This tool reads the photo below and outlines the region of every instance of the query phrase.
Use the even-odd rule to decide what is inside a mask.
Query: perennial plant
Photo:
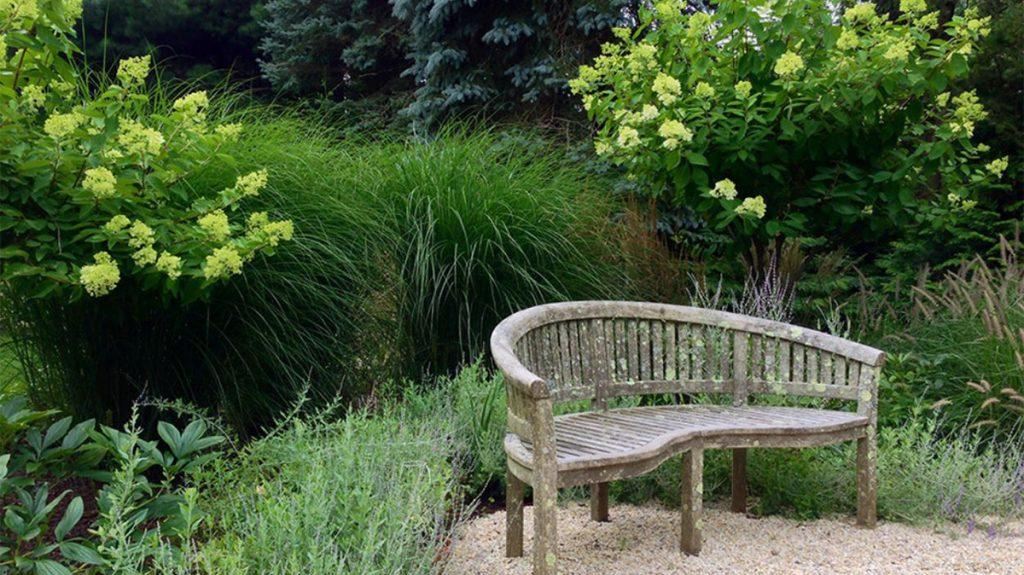
[[[229,215],[244,199],[258,194],[268,181],[266,170],[244,174],[216,189],[191,189],[187,178],[212,162],[233,164],[221,148],[241,136],[241,125],[216,125],[207,119],[208,95],[203,91],[183,95],[163,112],[156,111],[146,86],[152,67],[148,55],[121,60],[114,79],[91,83],[76,64],[75,26],[82,13],[82,0],[0,0],[0,279],[21,296],[103,297],[131,276],[143,289],[158,289],[171,298],[186,302],[206,296],[213,285],[241,272],[245,262],[293,237],[291,222],[270,220],[265,214],[236,222]]]

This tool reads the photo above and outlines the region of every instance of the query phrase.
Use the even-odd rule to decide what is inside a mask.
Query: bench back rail
[[[507,318],[495,331],[491,341],[495,361],[509,380],[509,431],[531,441],[538,399],[546,404],[590,400],[593,409],[603,409],[610,398],[663,393],[716,393],[732,395],[733,404],[744,405],[750,397],[767,394],[835,399],[857,402],[859,413],[873,417],[877,400],[877,375],[885,354],[876,349],[813,330],[726,312],[663,304],[595,301],[552,304],[530,308]]]

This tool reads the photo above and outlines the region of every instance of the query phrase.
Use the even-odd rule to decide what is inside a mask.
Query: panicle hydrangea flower
[[[759,219],[763,218],[766,213],[766,203],[761,195],[753,197],[749,197],[743,200],[741,204],[735,208],[735,214],[742,216],[753,216]]]
[[[155,263],[157,260],[157,253],[154,248],[150,246],[146,246],[133,253],[132,258],[137,266],[141,267]]]
[[[243,197],[253,196],[257,196],[261,190],[265,187],[268,181],[268,173],[266,169],[262,169],[257,171],[238,177],[235,185],[235,189],[240,192]]]
[[[677,0],[666,0],[658,2],[655,6],[655,12],[658,18],[664,21],[671,20],[680,16],[682,12],[682,4]]]
[[[706,33],[712,21],[711,17],[706,12],[695,12],[689,16],[687,23],[687,35],[692,38],[696,38]]]
[[[129,118],[125,118],[120,120],[117,142],[128,154],[144,156],[155,156],[160,154],[165,140],[162,133],[154,129],[149,128],[138,122]]]
[[[68,113],[62,113],[52,114],[44,123],[44,132],[52,138],[59,144],[77,129],[85,122],[85,117],[80,113],[75,111]]]
[[[104,230],[111,234],[115,234],[127,228],[131,224],[131,220],[123,214],[119,214],[112,217],[104,226]]]
[[[847,9],[844,14],[844,18],[851,22],[856,23],[860,22],[869,23],[874,22],[877,18],[877,14],[875,4],[870,2],[861,2]]]
[[[596,155],[601,156],[605,156],[611,153],[612,150],[608,143],[603,141],[595,141],[595,151]]]
[[[695,90],[695,95],[702,99],[709,99],[714,97],[716,92],[712,86],[706,82],[701,81],[696,85]]]
[[[738,81],[734,86],[734,90],[736,94],[739,98],[744,99],[748,98],[751,92],[752,88],[752,84],[748,81]]]
[[[656,106],[648,104],[644,105],[641,111],[641,119],[645,121],[649,121],[657,118],[658,114],[658,110]]]
[[[140,249],[144,247],[152,246],[155,240],[155,232],[147,225],[139,220],[135,220],[129,230],[129,246],[135,249]]]
[[[82,266],[79,273],[80,281],[87,293],[94,297],[106,295],[117,285],[120,279],[120,272],[116,263],[107,252],[99,252],[94,255],[94,264]]]
[[[662,138],[669,139],[675,139],[690,142],[693,136],[692,131],[681,122],[676,120],[666,120],[659,128],[658,133]]]
[[[173,255],[166,251],[163,251],[157,260],[155,266],[157,270],[167,275],[172,280],[174,280],[181,276],[182,261],[180,257]]]
[[[976,18],[968,20],[966,24],[968,31],[980,33],[981,36],[987,36],[989,32],[988,25],[990,17],[980,19]]]
[[[862,214],[869,216],[873,215],[874,211],[874,205],[867,205],[862,209]]]
[[[643,42],[635,44],[631,47],[627,56],[626,66],[633,79],[638,79],[647,71],[657,67],[656,57],[657,51],[656,47],[648,43]]]
[[[71,20],[77,20],[81,18],[83,13],[83,0],[65,0],[63,5],[64,9],[65,17]]]
[[[889,46],[887,50],[882,56],[888,60],[899,62],[905,62],[909,55],[910,48],[907,42],[901,41],[896,41]]]
[[[176,100],[173,104],[173,110],[181,113],[185,121],[190,123],[197,124],[202,123],[205,119],[205,110],[210,102],[206,91],[198,91],[186,95]]]
[[[33,20],[39,17],[39,10],[37,0],[9,0],[0,4],[3,9],[0,13],[5,12],[13,19],[29,19]]]
[[[917,19],[917,25],[922,28],[928,30],[932,30],[938,27],[939,23],[939,11],[933,11],[922,16]]]
[[[951,192],[947,195],[947,199],[955,210],[962,211],[968,211],[974,208],[977,204],[977,200],[968,200],[953,192]]]
[[[151,59],[149,55],[144,56],[132,57],[122,59],[119,63],[116,76],[121,85],[127,88],[139,86],[144,83],[150,72]]]
[[[781,77],[788,77],[798,72],[804,68],[804,62],[801,56],[791,51],[787,51],[779,57],[774,66],[774,72]]]
[[[7,47],[6,36],[7,35],[0,33],[0,69],[6,64],[6,53]]]
[[[681,93],[681,83],[675,78],[663,73],[659,73],[653,82],[652,89],[655,93],[662,104],[667,106],[673,104]]]
[[[288,241],[292,240],[294,233],[294,227],[291,220],[282,220],[280,221],[270,222],[264,225],[261,231],[266,235],[268,245],[276,247],[282,241]]]
[[[737,195],[737,190],[735,184],[729,179],[723,179],[715,183],[714,187],[709,192],[712,197],[729,200],[735,199]]]
[[[900,11],[909,14],[913,14],[926,11],[928,7],[927,6],[926,0],[900,0]]]
[[[221,210],[216,210],[200,217],[197,222],[199,226],[213,241],[222,242],[230,236],[231,232],[228,216]]]
[[[663,140],[662,146],[666,149],[673,150],[677,149],[679,144],[679,140],[675,138],[668,138]]]
[[[996,159],[986,165],[986,170],[998,178],[1001,177],[1004,172],[1009,166],[1008,157],[1004,156],[1004,157]]]
[[[236,141],[242,132],[242,128],[241,124],[236,123],[220,124],[215,129],[215,133],[230,141]]]
[[[936,96],[935,103],[940,107],[944,107],[948,104],[950,97],[949,92],[944,92]]]
[[[628,149],[636,146],[640,144],[639,133],[635,128],[628,126],[624,126],[619,131],[617,142],[620,148]]]
[[[836,46],[842,50],[849,50],[857,48],[859,45],[859,38],[854,30],[844,29],[841,33],[837,41]]]
[[[22,89],[21,96],[24,103],[30,110],[35,111],[42,107],[45,103],[45,95],[43,87],[35,84],[30,84],[23,87]]]
[[[204,275],[206,279],[211,280],[222,278],[241,273],[243,261],[237,250],[231,246],[224,246],[213,251],[211,255],[207,256],[203,269]]]
[[[249,232],[254,232],[259,230],[269,223],[269,217],[267,213],[262,211],[258,211],[250,214],[247,219],[246,227]]]
[[[88,191],[97,199],[106,199],[112,197],[116,194],[116,186],[117,180],[113,173],[105,167],[98,167],[85,170],[82,185],[84,189]]]
[[[953,103],[956,107],[954,111],[954,115],[957,119],[964,120],[972,120],[977,121],[986,118],[987,114],[976,93],[972,90],[960,94],[952,98]]]

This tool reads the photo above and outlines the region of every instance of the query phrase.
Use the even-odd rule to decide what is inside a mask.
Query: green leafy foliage
[[[158,426],[168,452],[157,442],[141,440],[134,418],[123,430],[98,425],[91,419],[74,424],[70,416],[47,425],[42,422],[48,414],[39,412],[14,438],[10,452],[0,455],[0,499],[4,504],[3,524],[0,528],[0,573],[70,573],[74,570],[105,574],[137,572],[146,564],[191,541],[203,518],[196,506],[196,491],[181,488],[182,479],[193,475],[219,455],[213,450],[224,438],[208,434],[205,422],[193,421],[182,431],[163,421]],[[96,485],[83,493],[73,492],[68,486]],[[95,516],[86,517],[84,496],[90,499],[89,508],[96,509]],[[161,471],[162,480],[151,482],[152,469]],[[13,400],[7,403],[23,405],[23,401]]]
[[[245,198],[256,195],[266,182],[266,172],[255,171],[204,190],[190,190],[181,183],[188,175],[210,162],[231,163],[220,149],[239,134],[239,126],[208,124],[206,92],[189,93],[158,109],[151,104],[145,82],[150,72],[149,57],[125,59],[118,66],[116,82],[93,87],[86,84],[74,65],[74,26],[81,13],[81,2],[50,1],[18,3],[0,8],[0,72],[0,179],[3,185],[0,221],[0,276],[9,290],[21,297],[72,300],[86,293],[95,297],[105,296],[119,284],[123,275],[135,278],[137,289],[154,289],[185,302],[205,296],[216,282],[240,273],[243,263],[259,252],[268,252],[292,235],[291,222],[270,222],[266,214],[254,215],[246,222],[232,222],[226,214]]]
[[[328,412],[283,421],[266,437],[248,444],[237,457],[210,468],[199,483],[210,512],[207,539],[199,554],[206,573],[228,575],[238,573],[357,573],[371,575],[401,573],[429,573],[443,567],[452,527],[461,521],[460,493],[453,464],[459,457],[450,405],[443,393],[409,391],[406,406],[385,399],[374,412],[356,412],[339,421]]]
[[[825,245],[876,246],[910,228],[934,232],[957,226],[964,213],[978,211],[979,193],[996,187],[1007,160],[990,156],[988,146],[972,141],[976,123],[986,116],[974,92],[955,93],[952,84],[967,75],[969,58],[988,31],[989,20],[972,12],[956,17],[940,31],[937,12],[927,13],[923,2],[906,2],[906,11],[894,20],[876,13],[873,3],[863,3],[847,10],[840,19],[822,2],[720,2],[711,13],[682,14],[680,2],[667,1],[641,12],[638,29],[616,29],[619,42],[607,44],[592,66],[583,66],[572,86],[599,127],[596,151],[624,167],[641,185],[642,193],[697,212],[711,230],[739,239],[732,251],[779,236]]]

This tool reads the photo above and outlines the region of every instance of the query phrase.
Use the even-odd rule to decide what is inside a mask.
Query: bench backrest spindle
[[[877,376],[885,356],[881,351],[814,330],[725,312],[673,305],[630,302],[573,302],[534,307],[507,318],[495,331],[492,345],[497,351],[495,361],[515,362],[526,381],[521,382],[523,397],[509,397],[509,410],[517,420],[530,421],[529,400],[533,391],[549,394],[552,402],[589,401],[592,410],[607,410],[608,400],[622,396],[671,393],[710,393],[730,395],[734,405],[743,405],[760,395],[828,398],[857,403],[860,413],[873,416],[877,399]],[[498,357],[502,349],[509,349],[508,357]]]

